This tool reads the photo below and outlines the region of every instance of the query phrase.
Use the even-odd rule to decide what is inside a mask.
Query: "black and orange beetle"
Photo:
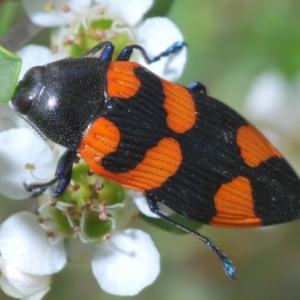
[[[52,63],[30,69],[19,83],[12,101],[15,110],[44,136],[68,149],[59,160],[54,178],[47,183],[26,185],[27,190],[44,189],[55,183],[54,197],[60,197],[70,183],[74,158],[78,152],[95,173],[122,186],[143,192],[147,200],[150,210],[166,221],[179,228],[192,234],[207,244],[222,262],[226,272],[231,277],[235,277],[235,268],[232,262],[213,244],[204,236],[163,214],[158,207],[158,203],[163,203],[182,216],[203,223],[215,226],[236,228],[277,224],[299,219],[300,210],[300,180],[278,151],[247,121],[227,106],[207,95],[205,88],[201,83],[195,82],[188,88],[163,80],[142,66],[129,60],[134,49],[138,49],[149,63],[176,52],[184,46],[184,42],[178,42],[156,57],[150,59],[144,49],[137,45],[126,46],[116,60],[112,61],[114,46],[109,42],[102,42],[80,58],[68,58]],[[99,58],[93,57],[98,50],[103,50]]]

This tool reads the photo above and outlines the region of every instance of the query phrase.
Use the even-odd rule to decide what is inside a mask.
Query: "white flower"
[[[281,150],[284,151],[290,152],[290,149],[300,144],[299,134],[300,128],[300,103],[299,99],[300,93],[300,78],[296,79],[294,85],[288,83],[279,72],[267,72],[258,76],[254,81],[249,91],[245,101],[245,112],[250,120],[259,126],[274,145]]]
[[[81,55],[100,42],[104,40],[109,40],[115,45],[118,52],[128,44],[138,44],[144,47],[150,57],[156,56],[178,41],[183,41],[183,37],[176,25],[167,18],[159,17],[149,18],[142,22],[142,18],[145,13],[152,5],[153,0],[102,0],[88,1],[60,0],[52,1],[50,5],[48,1],[42,1],[22,0],[24,7],[32,21],[38,25],[46,27],[57,27],[55,32],[52,36],[52,54],[50,51],[41,53],[35,52],[39,56],[34,56],[36,61],[47,59],[51,61],[68,56]],[[138,51],[133,55],[137,61],[165,79],[173,81],[179,78],[182,72],[186,59],[186,49],[182,49],[180,52],[163,58],[159,61],[149,65],[144,60]]]
[[[24,296],[39,300],[49,290],[49,285],[43,289],[39,283],[64,267],[66,261],[91,263],[96,278],[103,290],[118,295],[134,295],[153,282],[158,275],[160,269],[159,254],[149,236],[138,229],[125,229],[137,213],[136,208],[130,199],[131,206],[127,209],[119,209],[122,216],[115,216],[113,210],[109,206],[102,211],[98,206],[94,209],[99,216],[107,217],[112,223],[112,229],[103,235],[103,239],[110,239],[106,242],[102,242],[102,236],[94,239],[87,236],[84,228],[93,227],[101,228],[94,225],[88,217],[89,204],[87,204],[87,212],[83,212],[77,227],[72,217],[73,203],[58,203],[54,209],[53,204],[49,198],[49,194],[46,192],[38,198],[40,206],[38,216],[28,212],[16,213],[3,222],[0,229],[0,252],[4,262],[12,271],[6,274],[3,270],[0,280],[3,291],[9,295],[22,299],[32,299]],[[0,171],[0,193],[11,199],[24,199],[31,195],[23,188],[23,181],[30,183],[34,181],[42,182],[47,181],[53,177],[58,155],[54,155],[52,148],[23,123],[21,119],[17,119],[9,106],[2,106],[0,124],[0,138],[1,144],[6,146],[0,148],[0,162],[3,167]],[[61,218],[68,219],[70,225],[67,229],[60,226]],[[79,207],[85,207],[83,195],[86,193],[82,193],[77,198]],[[90,182],[81,174],[83,189],[87,189]],[[34,165],[34,170],[25,169],[26,164]],[[74,199],[68,190],[65,194],[67,199]],[[103,199],[107,199],[105,187]],[[28,292],[22,292],[29,284]],[[58,208],[54,215],[52,210]],[[107,257],[107,249],[111,249]],[[112,264],[111,260],[119,263]],[[78,247],[73,247],[75,242]],[[86,201],[90,201],[88,195]],[[57,216],[59,211],[61,217]],[[101,222],[99,218],[95,221]],[[32,294],[28,293],[32,290]]]
[[[103,290],[109,293],[117,295],[135,295],[155,280],[159,273],[160,269],[159,263],[160,257],[149,235],[138,229],[127,229],[112,235],[110,242],[103,243],[101,248],[96,252],[92,264],[93,272]]]
[[[28,212],[21,212],[11,216],[5,221],[2,224],[0,228],[0,249],[1,255],[10,266],[22,272],[34,275],[48,275],[60,271],[64,266],[66,262],[66,258],[64,255],[64,251],[63,244],[51,245],[47,239],[44,230],[38,225],[36,216]]]
[[[46,0],[35,1],[29,0],[22,0],[25,9],[33,22],[44,27],[49,27],[60,26],[73,23],[75,18],[82,18],[89,13],[89,8],[94,2],[90,0],[67,0],[63,1],[57,0],[50,2]],[[139,22],[144,14],[153,4],[153,0],[129,0],[125,1],[115,0],[96,0],[95,2],[103,7],[107,7],[111,10],[113,15],[122,16],[129,25],[134,25]]]
[[[52,150],[49,145],[29,128],[22,119],[18,117],[8,105],[1,105],[0,126],[0,141],[1,145],[0,150],[0,193],[8,198],[17,200],[27,198],[31,195],[24,189],[23,183],[35,181],[37,180],[32,174],[27,166],[31,165],[35,170],[35,175],[41,180],[47,180],[53,176],[55,169],[55,165],[57,158],[58,152]]]
[[[73,261],[84,262],[91,260],[92,268],[94,274],[99,284],[103,290],[109,293],[117,295],[134,295],[138,293],[145,287],[152,283],[158,275],[160,270],[160,257],[149,235],[137,229],[116,230],[107,241],[103,241],[99,245],[93,244],[79,244],[82,246],[75,245],[75,240],[71,239],[66,241],[66,249],[64,246],[64,239],[57,238],[58,243],[49,243],[50,240],[54,241],[53,235],[46,236],[46,232],[37,224],[36,216],[28,212],[20,212],[9,217],[2,225],[0,229],[0,251],[3,259],[11,269],[12,267],[16,274],[39,280],[45,280],[45,276],[50,275],[59,271],[64,267],[67,257]],[[3,274],[8,281],[15,285],[15,276],[12,276]],[[53,234],[64,234],[57,231]],[[44,221],[51,222],[49,218]],[[67,244],[71,242],[71,246]]]
[[[12,215],[1,224],[0,231],[1,274],[0,284],[4,292],[13,297],[29,300],[41,299],[49,290],[51,275],[61,271],[68,260],[77,263],[91,263],[93,273],[102,290],[115,295],[135,295],[155,280],[160,270],[160,259],[159,254],[149,235],[138,229],[127,229],[132,223],[138,212],[131,198],[139,198],[139,205],[145,212],[145,201],[141,195],[132,197],[125,196],[122,188],[112,194],[109,183],[104,183],[104,190],[90,190],[90,185],[97,184],[82,171],[76,171],[83,165],[79,165],[73,173],[74,182],[59,201],[52,200],[47,192],[37,198],[39,206],[35,214],[23,211]],[[168,19],[159,17],[142,20],[143,16],[152,5],[153,0],[104,0],[86,1],[73,0],[38,1],[24,0],[23,4],[31,20],[41,26],[56,28],[52,36],[52,50],[42,46],[28,45],[18,52],[23,61],[21,76],[32,66],[45,64],[67,56],[79,56],[103,40],[109,40],[115,45],[117,54],[128,44],[137,44],[143,46],[150,57],[154,57],[178,41],[183,41],[183,36],[175,25]],[[61,148],[45,141],[40,137],[20,118],[16,117],[9,106],[2,106],[0,113],[0,143],[5,146],[0,148],[0,193],[11,199],[24,199],[31,195],[23,188],[23,183],[42,182],[52,179]],[[146,64],[138,50],[134,52],[132,59],[143,64],[159,76],[174,81],[181,75],[186,59],[186,48],[178,52],[150,65]],[[81,187],[76,195],[76,175]]]

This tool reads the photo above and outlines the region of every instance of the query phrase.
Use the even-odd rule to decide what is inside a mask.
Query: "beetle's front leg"
[[[73,163],[76,156],[76,152],[71,150],[66,150],[60,158],[57,164],[56,171],[54,175],[54,178],[47,182],[43,183],[34,183],[28,184],[24,183],[24,186],[27,192],[32,192],[36,190],[39,189],[43,191],[49,187],[56,183],[56,185],[51,194],[52,197],[58,197],[62,195],[68,186],[71,180]]]

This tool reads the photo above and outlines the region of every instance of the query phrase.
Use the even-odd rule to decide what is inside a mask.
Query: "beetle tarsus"
[[[221,261],[223,265],[226,274],[230,277],[234,279],[235,279],[236,268],[234,265],[222,251],[209,240],[209,239],[198,232],[170,218],[162,213],[159,208],[156,202],[149,199],[147,199],[148,205],[151,211],[157,215],[162,219],[174,226],[190,234],[191,234],[206,244],[212,251],[212,252],[216,254]]]
[[[234,279],[236,279],[235,275],[236,271],[236,268],[231,260],[228,259],[227,255],[226,255],[216,246],[208,239],[209,238],[203,237],[207,240],[206,245],[218,256],[222,263],[226,274],[230,277]],[[198,234],[197,231],[196,233]],[[203,241],[202,238],[201,240]]]

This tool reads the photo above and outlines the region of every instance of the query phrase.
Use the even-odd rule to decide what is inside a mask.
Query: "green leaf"
[[[145,19],[148,18],[158,16],[166,16],[166,15],[170,9],[174,1],[175,0],[163,0],[165,1],[156,0],[149,11],[148,11],[144,17]]]
[[[20,57],[12,53],[5,49],[0,46],[0,103],[8,103],[13,95],[18,81],[18,77],[21,69],[22,61]]]
[[[148,217],[142,214],[138,215],[144,220],[149,223],[153,225],[171,233],[178,234],[186,234],[188,233],[184,231],[159,218],[156,218]],[[198,222],[187,219],[180,216],[176,214],[170,216],[171,219],[183,224],[188,227],[194,230],[196,230],[200,228],[203,224],[202,224]]]

